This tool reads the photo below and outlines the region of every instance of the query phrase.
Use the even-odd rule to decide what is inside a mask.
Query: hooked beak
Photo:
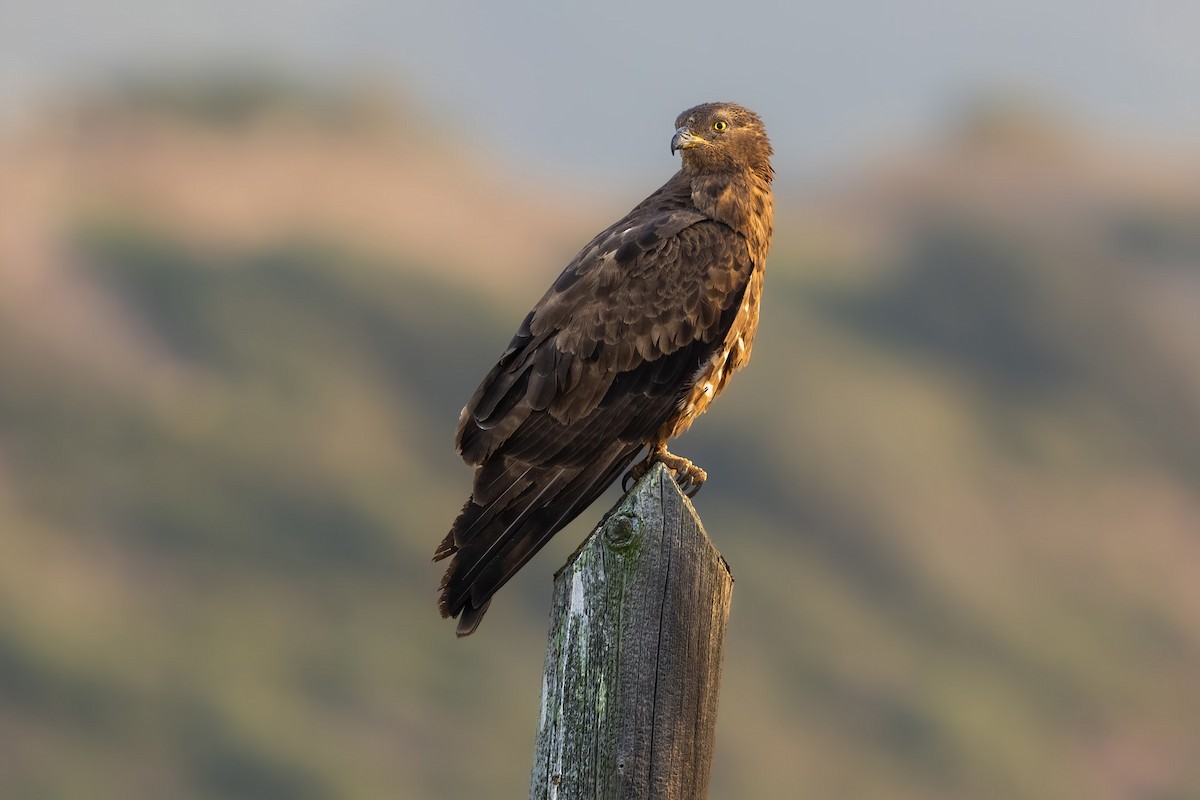
[[[677,151],[707,144],[706,140],[693,134],[687,127],[680,127],[675,133],[671,141],[670,147],[672,155]]]

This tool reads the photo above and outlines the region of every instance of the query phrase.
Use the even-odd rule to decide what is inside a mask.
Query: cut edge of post
[[[656,462],[602,517],[580,544],[568,557],[565,562],[553,575],[554,580],[572,567],[595,537],[603,535],[610,525],[622,525],[621,519],[637,519],[637,503],[652,496],[661,497],[662,491],[673,491],[682,502],[685,511],[695,522],[704,542],[714,551],[732,580],[733,576],[729,564],[709,535],[692,501],[679,487],[669,469],[660,462]],[[636,531],[613,532],[619,541],[622,536],[629,537],[636,535]]]

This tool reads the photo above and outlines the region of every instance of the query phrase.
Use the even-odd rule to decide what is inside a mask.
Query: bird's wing
[[[472,494],[434,558],[455,557],[442,581],[442,615],[460,616],[459,635],[473,632],[493,595],[553,535],[587,507],[630,464],[644,444],[678,409],[699,368],[721,344],[734,318],[754,266],[742,235],[690,209],[673,209],[621,221],[598,236],[580,253],[526,318],[511,343],[462,412],[456,444],[465,461],[477,466]]]
[[[722,319],[726,311],[735,310],[753,267],[745,239],[728,227],[690,210],[673,210],[635,223],[623,221],[599,236],[564,271],[523,322],[509,346],[463,410],[456,443],[465,461],[476,466],[500,451],[534,464],[585,461],[616,436],[637,437],[662,423],[672,408],[647,401],[675,395],[689,382],[700,362],[699,353],[717,346],[732,321]],[[537,448],[534,440],[548,437],[558,446]]]

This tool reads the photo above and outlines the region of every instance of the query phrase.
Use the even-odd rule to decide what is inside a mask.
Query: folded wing
[[[650,208],[647,202],[593,240],[561,275],[526,318],[510,344],[462,412],[455,445],[466,462],[476,466],[471,497],[435,554],[435,561],[453,556],[441,585],[440,613],[459,618],[458,635],[471,634],[481,619],[493,594],[556,533],[573,519],[627,469],[647,441],[676,414],[699,369],[724,342],[754,267],[745,239],[726,225],[710,220],[692,208]]]

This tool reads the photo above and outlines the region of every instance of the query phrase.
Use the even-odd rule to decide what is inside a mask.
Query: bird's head
[[[691,172],[710,173],[750,169],[768,180],[772,177],[770,158],[773,151],[760,118],[752,111],[734,103],[706,103],[691,108],[679,115],[675,123],[676,130],[671,142],[671,152],[681,151],[684,169]]]

